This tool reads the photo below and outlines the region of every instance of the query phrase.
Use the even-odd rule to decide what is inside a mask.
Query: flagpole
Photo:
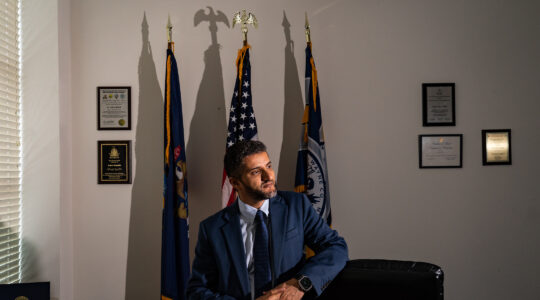
[[[311,43],[310,30],[310,26],[308,20],[307,12],[305,12],[305,32],[307,45]]]
[[[172,40],[172,27],[173,27],[171,23],[170,16],[169,14],[168,18],[168,22],[166,27],[167,29],[168,47],[168,49],[174,51],[174,43]]]

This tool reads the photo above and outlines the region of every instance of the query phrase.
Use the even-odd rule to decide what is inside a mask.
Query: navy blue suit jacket
[[[346,242],[320,218],[305,195],[297,193],[280,191],[274,198],[270,199],[269,207],[270,213],[273,265],[276,285],[288,280],[299,274],[306,275],[311,279],[315,292],[319,295],[330,282],[343,268],[348,258],[348,252]],[[201,222],[192,270],[192,274],[188,284],[187,291],[188,299],[251,299],[251,293],[245,255],[240,226],[240,215],[238,204],[235,203]],[[315,251],[316,255],[308,260],[304,259],[304,244],[308,246]]]

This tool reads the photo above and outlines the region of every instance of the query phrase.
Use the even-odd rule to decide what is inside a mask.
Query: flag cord
[[[248,49],[252,47],[250,45],[246,43],[238,52],[238,56],[237,58],[236,65],[238,69],[238,74],[240,81],[242,80],[243,70],[243,64],[244,58],[246,54]]]
[[[311,82],[312,80],[313,100],[313,107],[314,111],[317,111],[317,102],[316,98],[317,94],[317,87],[318,83],[317,76],[317,71],[315,66],[313,57],[310,57],[310,62],[312,71],[312,75]],[[312,50],[312,45],[310,41],[308,44],[311,52]]]

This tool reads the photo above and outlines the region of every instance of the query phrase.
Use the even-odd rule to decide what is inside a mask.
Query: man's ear
[[[229,177],[229,182],[230,182],[234,189],[238,190],[238,186],[240,183],[239,179],[235,177]]]

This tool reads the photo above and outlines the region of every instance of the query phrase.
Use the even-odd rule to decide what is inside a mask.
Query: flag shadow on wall
[[[142,23],[142,49],[138,64],[139,93],[138,114],[134,153],[136,158],[136,173],[133,181],[130,217],[125,296],[125,300],[152,299],[158,297],[160,289],[161,229],[163,186],[163,98],[157,75],[151,46],[149,40],[149,28],[145,14]]]
[[[221,209],[221,185],[226,136],[227,130],[222,65],[220,55],[220,45],[217,39],[218,26],[223,24],[229,28],[229,22],[226,15],[221,11],[215,11],[211,6],[196,12],[194,16],[194,26],[209,24],[211,43],[204,53],[204,70],[197,94],[195,111],[190,124],[190,132],[187,147],[188,162],[187,166],[190,183],[189,190],[190,204],[190,257],[194,258],[194,249],[197,241],[198,231],[198,224],[205,218]]]
[[[294,42],[291,38],[290,29],[290,25],[284,10],[282,24],[284,31],[286,45],[284,51],[285,64],[284,85],[284,107],[283,130],[283,136],[278,172],[278,186],[280,190],[286,190],[290,191],[294,190],[296,163],[302,126],[301,126],[304,107],[300,82],[296,60],[294,56]]]

